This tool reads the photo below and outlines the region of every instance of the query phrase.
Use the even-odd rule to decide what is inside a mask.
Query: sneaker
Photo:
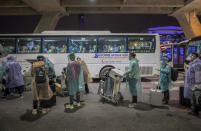
[[[12,92],[11,91],[10,96],[14,96],[16,95]]]
[[[37,109],[33,109],[32,111],[32,115],[36,115],[37,113]]]
[[[164,104],[168,104],[168,101],[164,100],[163,103]]]
[[[42,109],[42,114],[47,114],[48,112],[49,111],[45,108]]]
[[[80,101],[78,104],[77,102],[77,107],[80,107],[81,105]]]
[[[134,108],[134,105],[133,104],[129,104],[128,107],[130,108]]]
[[[135,103],[131,103],[131,105],[130,103],[128,107],[131,108],[135,108],[137,104]]]
[[[4,99],[7,97],[5,96],[0,97],[3,99]]]
[[[187,113],[190,115],[191,115],[199,117],[199,112],[195,112],[191,111]]]
[[[75,105],[79,104],[75,101],[73,103],[73,105],[77,106]]]
[[[70,105],[68,103],[65,107],[66,109],[70,109]]]
[[[49,112],[50,112],[50,108],[46,108],[46,111]]]
[[[72,105],[70,105],[70,109],[74,109],[74,106]]]

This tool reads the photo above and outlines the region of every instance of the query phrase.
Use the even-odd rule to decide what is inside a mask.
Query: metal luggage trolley
[[[196,84],[192,90],[192,99],[191,101],[192,103],[191,102],[192,106],[191,108],[194,110],[198,110],[201,111],[201,84]]]
[[[101,97],[103,100],[107,100],[113,102],[115,104],[119,104],[119,102],[123,100],[123,97],[120,91],[120,87],[121,83],[123,80],[123,74],[125,73],[117,69],[109,69],[105,75],[105,78],[100,81],[99,86],[98,93]]]

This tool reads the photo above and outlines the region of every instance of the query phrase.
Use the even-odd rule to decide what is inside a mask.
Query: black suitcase
[[[180,86],[179,91],[179,95],[180,99],[179,97],[179,103],[184,106],[187,107],[191,107],[191,100],[187,98],[184,98],[184,86]]]

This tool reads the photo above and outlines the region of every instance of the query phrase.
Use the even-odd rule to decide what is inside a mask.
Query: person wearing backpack
[[[80,99],[80,91],[83,90],[84,86],[83,70],[81,65],[80,62],[76,61],[75,59],[75,55],[74,53],[70,53],[68,57],[69,61],[67,65],[66,72],[66,87],[68,88],[70,100],[70,104],[66,105],[65,108],[68,109],[74,109],[74,105],[77,105],[75,106],[79,107],[81,106]],[[74,95],[76,95],[76,102],[74,102]]]
[[[197,104],[196,100],[197,101],[195,97],[194,92],[196,89],[195,87],[201,88],[201,60],[199,59],[199,55],[197,53],[193,53],[191,57],[191,62],[189,63],[189,67],[186,74],[184,86],[184,98],[186,98],[191,99],[192,105],[191,110],[192,108],[192,112],[190,112],[190,114],[197,115],[199,115],[199,110],[201,110]],[[200,98],[200,97],[199,95],[198,102]]]
[[[159,81],[159,86],[162,91],[164,95],[163,100],[163,104],[168,104],[169,98],[169,89],[174,86],[172,86],[171,72],[171,68],[168,64],[168,59],[167,57],[163,57],[162,60],[162,62],[160,66],[160,70]]]
[[[35,115],[38,113],[38,106],[39,104],[41,109],[42,107],[42,113],[45,114],[49,111],[48,101],[50,100],[53,95],[53,94],[49,86],[48,71],[49,68],[48,67],[45,63],[44,61],[44,57],[42,56],[37,56],[37,61],[33,63],[32,68],[32,78],[33,76],[32,82],[33,100],[33,107],[32,114]]]

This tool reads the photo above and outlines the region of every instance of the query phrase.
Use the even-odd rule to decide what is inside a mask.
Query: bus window
[[[97,44],[97,40],[96,37],[84,36],[73,36],[69,38],[68,52],[70,53],[74,52],[75,53],[95,53],[96,51]]]
[[[66,53],[67,51],[67,43],[66,45],[67,40],[66,37],[45,37],[43,41],[43,51],[41,52],[46,53]]]
[[[98,51],[100,53],[118,53],[125,52],[125,44],[126,46],[125,38],[123,37],[111,36],[103,37],[103,36],[99,38],[99,44],[98,42],[99,46]]]
[[[128,37],[128,50],[129,52],[142,53],[151,53],[155,52],[155,37],[153,36],[130,36],[132,37]]]
[[[41,38],[19,38],[17,42],[18,47],[17,48],[17,52],[20,53],[40,53],[41,47]]]
[[[15,52],[15,39],[13,38],[0,38],[0,43],[4,48],[7,52],[7,53],[12,54],[16,53]]]

